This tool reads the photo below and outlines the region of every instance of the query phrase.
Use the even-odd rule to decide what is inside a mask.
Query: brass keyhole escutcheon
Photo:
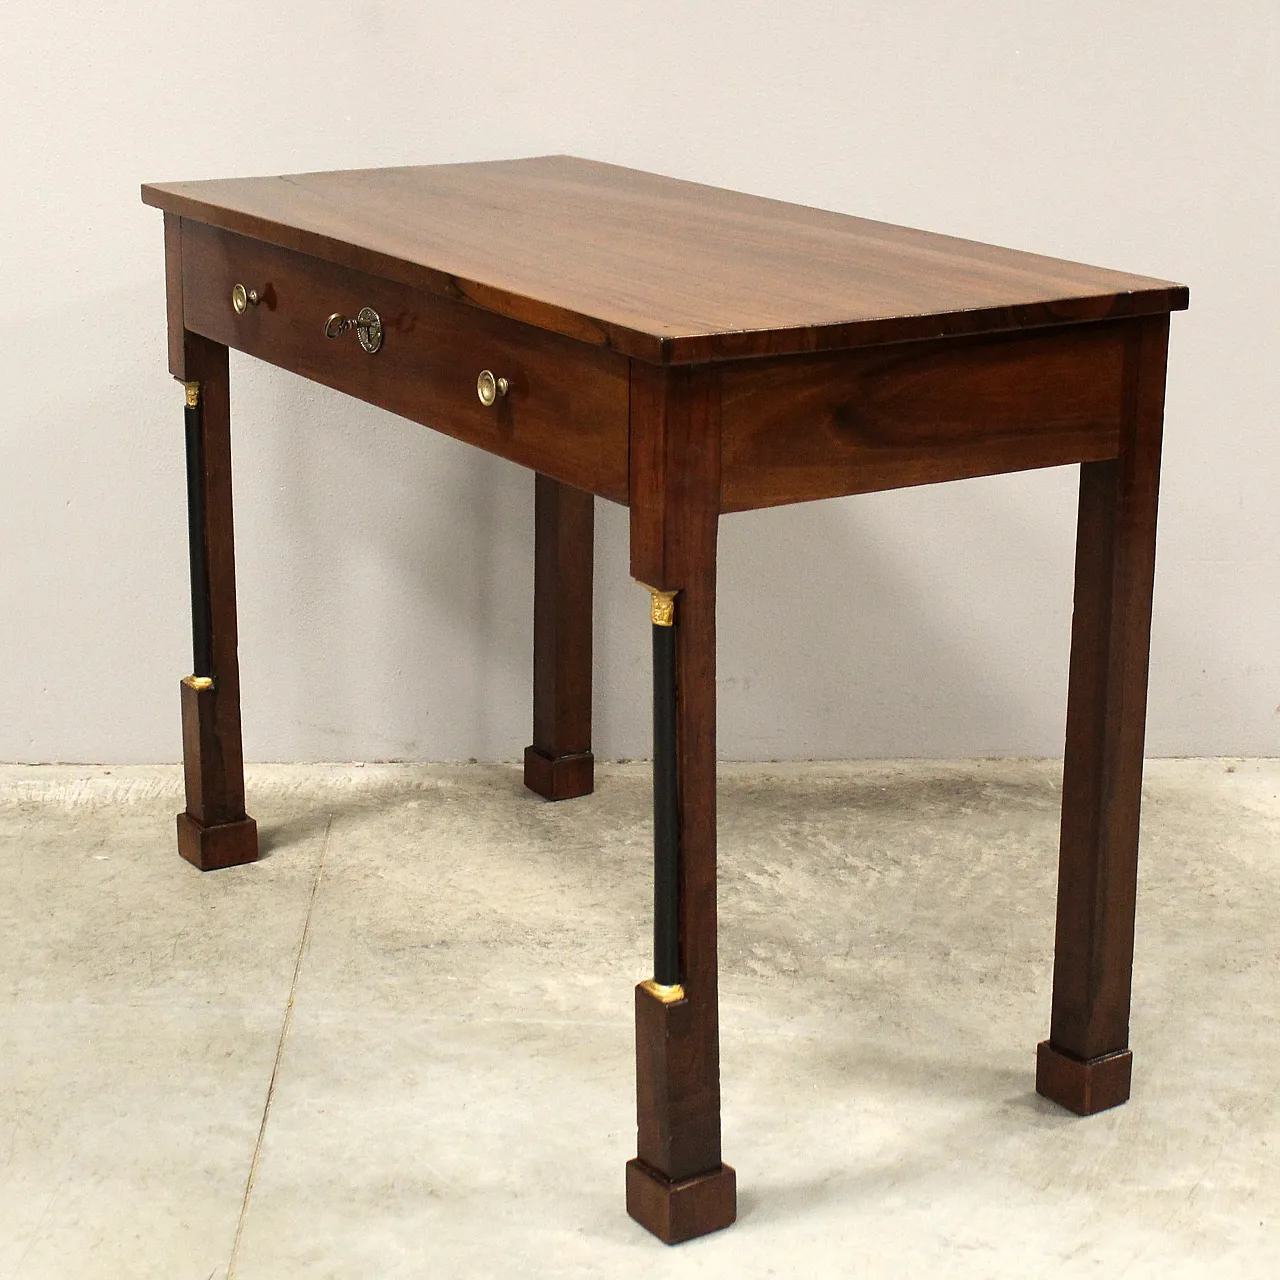
[[[354,329],[361,347],[371,355],[379,350],[383,340],[383,328],[380,316],[373,308],[366,306],[361,308],[355,318],[346,317],[339,313],[334,313],[329,316],[324,327],[324,333],[327,338],[334,339],[338,338],[349,329]]]
[[[495,377],[491,370],[486,369],[479,374],[477,381],[477,392],[480,402],[487,407],[493,406],[498,398],[506,395],[509,388],[508,380],[504,377]]]
[[[233,308],[238,315],[244,315],[249,305],[257,307],[262,299],[257,289],[246,288],[244,284],[237,282],[234,286],[232,292],[232,302]]]

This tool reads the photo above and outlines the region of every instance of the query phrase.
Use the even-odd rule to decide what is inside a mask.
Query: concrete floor
[[[739,1175],[740,1221],[731,1231],[668,1250],[623,1212],[623,1162],[633,1151],[631,984],[648,975],[649,859],[647,767],[601,766],[595,797],[551,806],[526,793],[513,766],[258,767],[248,785],[267,856],[256,865],[202,876],[175,857],[172,827],[182,788],[177,768],[0,768],[0,1276],[22,1280],[402,1277],[1277,1276],[1280,1268],[1280,762],[1152,762],[1146,788],[1133,1025],[1135,1099],[1125,1108],[1079,1121],[1033,1094],[1034,1046],[1048,1028],[1059,766],[1020,762],[724,766],[721,786],[724,1151]]]

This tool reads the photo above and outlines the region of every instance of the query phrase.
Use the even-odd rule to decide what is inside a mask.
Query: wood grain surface
[[[183,219],[182,228],[182,298],[186,328],[536,470],[581,490],[627,502],[629,364],[625,358],[380,278]],[[366,304],[380,312],[385,334],[381,349],[371,355],[362,349],[353,331],[335,340],[324,337],[325,320],[332,312],[353,316]],[[476,377],[484,367],[509,381],[509,392],[488,408],[477,399]],[[231,290],[237,281],[261,292],[264,301],[238,316],[231,304]]]
[[[631,517],[631,564],[633,577],[652,586],[679,592],[675,601],[679,923],[679,962],[685,999],[663,1004],[642,986],[636,992],[638,1159],[672,1185],[720,1170],[721,1162],[718,1026],[716,823],[716,565],[719,479],[718,389],[716,369],[660,369],[641,364],[633,370],[633,451]],[[645,1219],[645,1225],[661,1235],[662,1222]],[[631,1203],[633,1214],[642,1212],[647,1201]]]
[[[1084,1064],[1128,1049],[1147,685],[1168,334],[1168,317],[1152,317],[1131,331],[1126,369],[1126,400],[1119,458],[1081,467],[1075,586],[1067,715],[1052,1015],[1050,1043],[1059,1052]]]
[[[1068,462],[1082,462],[1051,1033],[1039,1050],[1038,1089],[1079,1112],[1112,1106],[1129,1096],[1128,1036],[1145,707],[1168,314],[1188,304],[1179,285],[556,155],[515,161],[338,172],[144,186],[143,200],[164,209],[171,370],[201,383],[214,686],[183,689],[188,810],[179,817],[180,848],[200,867],[256,857],[256,827],[244,814],[236,637],[226,347],[234,347],[537,470],[534,744],[526,755],[526,781],[550,797],[590,791],[592,492],[629,504],[632,576],[675,596],[678,942],[680,992],[668,1003],[643,984],[636,989],[637,1155],[626,1171],[631,1215],[669,1243],[729,1225],[736,1213],[736,1175],[721,1161],[716,892],[716,551],[720,512]],[[382,313],[385,344],[372,356],[350,335],[324,338],[325,317],[368,305]],[[474,390],[481,367],[509,380],[508,395],[486,409]],[[263,301],[237,316],[230,302],[234,282],[256,290]]]
[[[594,497],[539,473],[535,478],[535,521],[533,663],[533,741],[524,754],[524,784],[551,801],[588,795],[594,788],[594,761],[591,753],[594,529]]]
[[[1187,305],[1187,289],[1176,284],[754,196],[564,155],[518,160],[145,185],[143,201],[174,213],[442,295],[652,362],[671,363],[817,350],[1181,309]]]
[[[1125,320],[1017,333],[899,344],[811,356],[751,360],[719,365],[722,389],[722,511],[733,511],[1117,456],[1123,404],[1126,332],[1141,321]]]

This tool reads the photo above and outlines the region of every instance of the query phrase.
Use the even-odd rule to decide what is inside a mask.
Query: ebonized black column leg
[[[665,989],[675,989],[680,983],[679,928],[679,836],[677,730],[677,657],[674,594],[654,591],[652,611],[654,875],[654,984]]]
[[[203,405],[198,381],[186,382],[185,432],[190,580],[193,652],[193,680],[211,682],[213,665],[206,527],[203,431]]]
[[[253,861],[258,857],[257,824],[245,814],[239,692],[232,508],[228,371],[227,348],[194,334],[184,334],[187,470],[194,669],[181,683],[186,809],[176,818],[179,854],[204,871]]]

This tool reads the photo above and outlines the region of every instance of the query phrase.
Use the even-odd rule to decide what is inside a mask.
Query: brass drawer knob
[[[354,329],[361,347],[369,354],[377,352],[382,344],[383,338],[383,326],[379,315],[373,308],[366,306],[361,308],[354,320],[336,312],[329,316],[324,328],[324,333],[327,338],[336,339],[349,329]]]
[[[231,298],[233,308],[238,315],[244,315],[249,305],[257,307],[262,299],[257,289],[247,289],[244,284],[237,282],[233,288]]]
[[[480,402],[487,407],[493,406],[499,397],[505,397],[509,388],[508,380],[503,377],[496,377],[490,370],[486,369],[479,374],[477,381],[477,392]]]

